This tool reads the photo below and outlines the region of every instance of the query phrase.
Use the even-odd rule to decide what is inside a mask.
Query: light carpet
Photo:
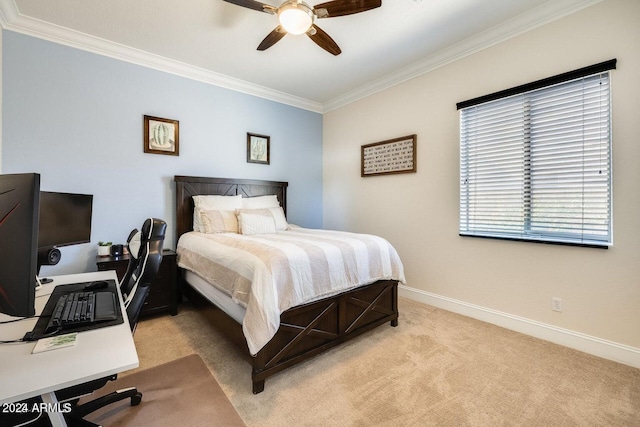
[[[265,391],[257,395],[251,393],[251,368],[241,349],[214,328],[219,319],[219,311],[209,306],[181,304],[178,316],[163,316],[139,322],[135,338],[142,367],[155,365],[192,353],[199,353],[244,421],[249,426],[599,426],[640,426],[640,370],[599,358],[410,300],[401,298],[399,302],[400,322],[397,328],[384,325],[326,353],[267,379]]]

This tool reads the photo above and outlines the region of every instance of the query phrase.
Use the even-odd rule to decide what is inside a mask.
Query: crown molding
[[[14,0],[0,0],[0,27],[4,29],[7,28],[8,23],[12,20],[17,13],[17,9]]]
[[[528,12],[462,41],[399,70],[346,93],[325,103],[323,113],[334,110],[434,70],[483,50],[517,36],[598,3],[603,0],[552,0]]]
[[[131,63],[277,102],[317,113],[324,113],[334,110],[451,63],[531,30],[598,3],[603,0],[551,0],[537,8],[465,40],[451,47],[438,52],[399,70],[367,84],[356,88],[338,97],[323,103],[295,96],[289,94],[167,58],[26,16],[20,14],[14,0],[0,0],[0,27],[12,31]]]
[[[323,108],[321,103],[316,102],[225,75],[177,61],[70,29],[26,16],[20,14],[14,0],[0,0],[0,25],[4,29],[20,33],[108,57],[213,85],[318,113],[322,112]]]

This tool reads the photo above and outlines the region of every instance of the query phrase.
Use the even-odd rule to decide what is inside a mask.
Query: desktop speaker
[[[40,249],[38,252],[38,265],[56,265],[60,261],[61,257],[61,253],[59,249],[55,248],[48,248],[44,249]]]
[[[123,245],[119,244],[115,244],[111,246],[111,255],[114,256],[122,256],[123,254]]]

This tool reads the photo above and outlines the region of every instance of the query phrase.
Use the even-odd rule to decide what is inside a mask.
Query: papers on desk
[[[76,344],[77,340],[78,333],[77,332],[71,333],[52,337],[39,339],[33,349],[31,354],[33,354],[56,349],[73,346]]]

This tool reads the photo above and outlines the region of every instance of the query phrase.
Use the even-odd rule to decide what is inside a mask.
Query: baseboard
[[[640,369],[640,349],[591,336],[502,312],[413,288],[403,285],[399,285],[399,295],[426,304],[522,333],[600,357]]]

